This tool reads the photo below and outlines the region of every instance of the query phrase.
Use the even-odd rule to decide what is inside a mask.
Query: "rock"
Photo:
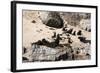
[[[51,27],[58,28],[62,28],[64,24],[63,21],[63,19],[61,18],[59,13],[55,12],[45,12],[45,14],[43,13],[41,13],[40,17],[43,23],[48,26]]]
[[[55,55],[57,52],[55,49],[44,46],[40,46],[39,48],[36,48],[33,54],[35,57],[34,58],[34,62],[35,60],[40,61],[50,61],[51,59],[51,61],[54,60],[55,60]],[[33,44],[33,48],[34,50],[34,46]]]
[[[91,20],[89,19],[82,19],[80,22],[79,26],[83,29],[89,32],[92,32],[88,30],[91,30]]]
[[[55,59],[55,61],[66,60],[68,60],[68,53],[66,51],[66,53],[61,55]]]

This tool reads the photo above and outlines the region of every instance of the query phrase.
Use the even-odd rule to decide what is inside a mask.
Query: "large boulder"
[[[64,24],[63,25],[63,20],[58,12],[40,12],[40,17],[43,23],[48,26],[51,27],[58,28],[62,28]]]

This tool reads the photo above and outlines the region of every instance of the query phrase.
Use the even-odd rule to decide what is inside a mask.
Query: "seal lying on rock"
[[[79,40],[84,43],[88,43],[91,44],[91,40],[86,40],[86,37],[78,37]]]

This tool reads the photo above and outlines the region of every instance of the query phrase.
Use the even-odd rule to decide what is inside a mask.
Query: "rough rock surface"
[[[59,13],[55,12],[50,12],[44,13],[46,12],[40,12],[41,16],[40,14],[40,17],[43,23],[47,25],[48,26],[56,28],[62,28],[64,24],[63,21],[63,20],[60,15]],[[44,19],[44,17],[45,17],[45,18]]]
[[[80,48],[73,48],[65,47],[67,48],[63,47],[62,48],[64,49],[59,49],[62,47],[50,48],[50,47],[35,45],[35,43],[32,47],[32,49],[26,52],[23,56],[23,58],[27,58],[23,61],[31,62],[38,61],[53,61],[68,60],[81,60],[79,59],[83,60],[91,58],[90,57],[90,45],[83,48],[78,49]]]

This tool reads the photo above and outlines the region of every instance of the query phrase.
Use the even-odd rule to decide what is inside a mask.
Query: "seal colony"
[[[27,62],[39,62],[56,61],[60,61],[80,60],[87,60],[91,59],[91,14],[89,13],[70,12],[62,12],[44,11],[33,11],[23,10],[23,39],[22,58],[22,62],[26,63]]]

